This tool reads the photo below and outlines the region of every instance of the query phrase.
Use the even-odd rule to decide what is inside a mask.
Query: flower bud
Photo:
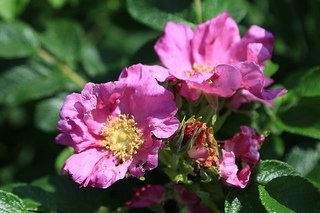
[[[182,121],[178,130],[170,141],[170,147],[172,151],[178,154],[186,154],[186,157],[190,159],[197,164],[201,166],[206,168],[217,165],[218,161],[218,150],[217,143],[213,136],[213,132],[212,128],[207,127],[206,123],[200,121],[201,118],[195,119],[194,116],[185,121],[185,120]]]

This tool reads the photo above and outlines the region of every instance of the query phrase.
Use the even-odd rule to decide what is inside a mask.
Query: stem
[[[180,156],[175,154],[172,154],[171,161],[171,169],[174,171],[176,171],[179,165]]]
[[[202,23],[202,9],[201,0],[194,0],[195,6],[196,15],[197,21],[199,24]]]
[[[39,57],[43,59],[49,63],[53,64],[57,64],[60,70],[67,76],[78,86],[81,88],[83,88],[86,83],[86,81],[74,71],[66,64],[59,61],[52,55],[50,53],[43,49],[39,48],[37,53]]]

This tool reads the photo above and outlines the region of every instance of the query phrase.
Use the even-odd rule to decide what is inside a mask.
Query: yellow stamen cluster
[[[101,130],[101,135],[104,136],[104,140],[99,144],[109,150],[120,160],[124,161],[132,159],[133,155],[135,155],[140,147],[143,143],[141,130],[138,128],[133,116],[121,114],[117,117],[109,116],[105,124]]]
[[[214,67],[210,66],[211,65],[202,64],[194,63],[193,66],[193,70],[189,71],[191,70],[186,70],[185,72],[188,76],[192,76],[196,74],[197,73],[202,72],[213,73],[214,71]]]

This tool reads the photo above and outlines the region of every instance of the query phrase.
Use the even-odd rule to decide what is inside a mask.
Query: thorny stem
[[[202,23],[202,9],[201,0],[194,0],[196,13],[197,21],[199,24]]]
[[[45,50],[41,48],[39,48],[37,53],[39,57],[40,57],[49,63],[53,63],[57,64],[60,70],[67,76],[78,86],[81,88],[83,88],[86,83],[86,81],[74,71],[68,65],[57,60],[55,57]]]

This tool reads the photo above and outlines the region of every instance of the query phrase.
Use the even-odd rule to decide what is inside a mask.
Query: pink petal
[[[192,51],[193,61],[201,64],[205,64],[209,63],[213,66],[223,63],[227,63],[229,58],[229,50],[232,45],[240,39],[238,26],[233,19],[229,17],[228,13],[225,12],[210,20],[204,23],[199,25],[196,30],[191,44],[192,46]]]
[[[73,180],[78,183],[83,187],[89,186],[102,188],[106,188],[118,180],[124,178],[127,171],[127,165],[131,162],[126,162],[117,166],[116,166],[114,157],[108,155],[108,154],[105,150],[89,149],[77,154],[73,154],[66,162],[62,169],[62,171],[71,175]]]
[[[183,71],[188,70],[192,70],[192,63],[190,59],[191,53],[190,41],[193,36],[193,31],[188,27],[182,24],[171,22],[167,22],[164,31],[164,35],[161,37],[159,39],[155,45],[155,50],[159,57],[161,61],[170,71],[170,73],[180,79],[186,77]]]
[[[272,34],[264,29],[260,27],[256,26],[251,26],[243,38],[231,48],[230,62],[234,63],[244,61],[251,61],[261,65],[267,60],[271,58],[273,46],[274,39]]]
[[[220,160],[220,175],[226,183],[232,186],[243,188],[246,186],[249,180],[251,172],[250,171],[248,166],[244,167],[239,173],[237,176],[238,170],[238,168],[235,161],[235,156],[233,152],[228,152],[223,149],[222,150],[223,160]]]
[[[136,64],[122,70],[119,77],[120,82],[121,80],[130,79],[130,81],[125,81],[128,83],[137,81],[143,79],[155,78],[157,80],[161,82],[163,82],[169,77],[169,73],[167,69],[163,67],[156,65],[151,66],[139,64]]]
[[[242,78],[239,70],[234,67],[229,65],[224,64],[222,65],[218,65],[215,70],[215,73],[211,79],[210,78],[211,82],[210,81],[206,81],[201,84],[192,84],[193,87],[201,90],[211,95],[215,95],[221,97],[229,97],[231,96],[239,89]]]

